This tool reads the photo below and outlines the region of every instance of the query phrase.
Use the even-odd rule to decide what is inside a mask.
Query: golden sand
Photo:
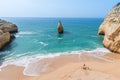
[[[42,67],[38,67],[41,65],[42,62],[43,66],[48,63],[46,70],[39,74],[39,76],[29,76],[23,75],[23,73],[24,67],[17,66],[13,65],[9,65],[1,69],[0,74],[0,80],[120,80],[120,56],[119,54],[115,54],[110,53],[105,55],[105,57],[109,60],[107,61],[94,57],[85,54],[80,55],[76,54],[66,55],[62,55],[57,57],[44,59],[36,62],[37,63],[33,63],[38,66],[36,70],[39,72],[40,72],[39,69],[40,71]]]

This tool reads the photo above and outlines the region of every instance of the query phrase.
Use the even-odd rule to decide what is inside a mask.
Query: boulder
[[[114,6],[110,12],[108,14],[104,20],[104,21],[99,28],[98,33],[100,35],[105,35],[104,38],[103,42],[104,46],[110,50],[110,51],[120,53],[120,3],[118,3],[118,4]]]
[[[64,31],[61,21],[59,21],[58,26],[58,32],[59,34],[63,34],[64,32]]]
[[[4,31],[2,32],[10,32],[11,33],[18,32],[18,29],[16,25],[10,22],[4,21],[5,20],[0,20],[0,29]]]

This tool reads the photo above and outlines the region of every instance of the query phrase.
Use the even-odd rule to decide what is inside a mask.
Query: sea
[[[104,18],[48,18],[30,17],[16,17],[18,18],[12,17],[6,17],[4,18],[0,18],[2,19],[13,23],[17,25],[18,27],[18,33],[15,33],[16,38],[2,51],[0,53],[0,65],[1,67],[5,66],[9,64],[14,64],[23,66],[27,66],[31,61],[38,60],[45,58],[51,57],[58,56],[62,54],[80,54],[84,52],[92,54],[101,55],[100,52],[103,54],[110,51],[105,48],[104,48],[102,43],[104,36],[99,36],[98,33],[98,29],[102,22],[103,22]],[[61,20],[64,30],[64,34],[58,34],[57,28],[59,20],[60,22]]]

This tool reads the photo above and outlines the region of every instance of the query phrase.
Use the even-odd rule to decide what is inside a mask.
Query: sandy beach
[[[107,54],[103,57],[107,59],[105,60],[101,59],[91,56],[90,56],[87,54],[82,54],[80,55],[76,54],[66,55],[56,56],[58,57],[44,59],[34,63],[31,63],[29,66],[31,67],[26,69],[23,67],[13,65],[9,65],[1,69],[0,74],[0,80],[119,80],[120,78],[120,68],[119,70],[120,62],[120,55],[118,54],[109,53]],[[29,71],[29,73],[31,72],[39,74],[38,76],[33,76],[25,75],[23,74],[25,70]],[[29,69],[33,66],[36,66],[31,69]]]

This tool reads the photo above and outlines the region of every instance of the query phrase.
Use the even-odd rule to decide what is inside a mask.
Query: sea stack
[[[5,21],[0,19],[0,50],[2,50],[6,45],[12,41],[15,37],[12,33],[18,32],[18,29],[16,25],[10,22]]]
[[[64,31],[61,21],[59,21],[58,26],[58,32],[59,34],[63,34],[64,32]]]
[[[105,47],[109,49],[109,50],[113,52],[120,53],[120,3],[118,3],[118,4],[114,6],[110,12],[108,14],[104,20],[104,21],[99,28],[98,34],[101,35],[105,35],[104,38],[103,43]]]

